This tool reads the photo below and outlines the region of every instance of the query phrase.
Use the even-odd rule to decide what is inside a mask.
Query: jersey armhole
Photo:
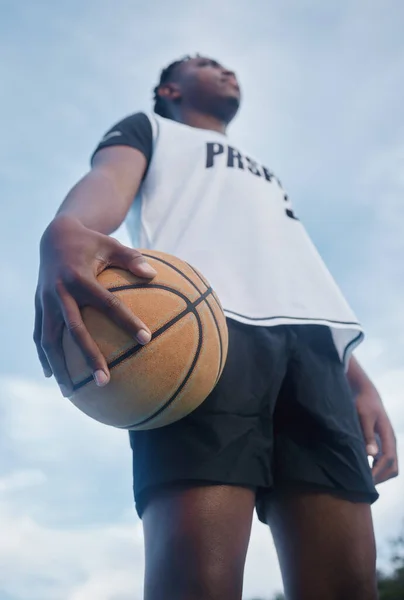
[[[151,127],[152,131],[153,149],[153,151],[155,147],[159,136],[159,124],[157,119],[154,113],[150,111],[145,111],[144,113],[149,120]]]

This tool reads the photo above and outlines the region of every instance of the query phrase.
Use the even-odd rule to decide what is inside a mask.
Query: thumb
[[[375,427],[376,421],[368,415],[360,415],[360,419],[365,442],[366,446],[366,451],[368,455],[374,457],[378,454],[378,450],[379,450],[375,435]]]
[[[157,274],[156,270],[147,262],[145,258],[139,250],[134,249],[121,245],[120,247],[112,259],[114,264],[131,272],[136,276],[149,279],[154,278]]]

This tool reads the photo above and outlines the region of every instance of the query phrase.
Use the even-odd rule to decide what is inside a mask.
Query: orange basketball
[[[70,399],[80,410],[100,422],[124,429],[141,430],[161,427],[181,419],[199,406],[214,388],[222,372],[227,355],[228,343],[227,325],[219,300],[207,281],[198,271],[178,258],[156,251],[142,249],[142,253],[157,272],[157,276],[148,283],[127,271],[109,267],[98,276],[99,282],[116,295],[148,326],[152,333],[152,340],[144,347],[93,307],[84,307],[81,312],[86,326],[108,362],[111,378],[109,384],[102,388],[97,387],[82,354],[69,333],[65,329],[63,341],[67,367],[74,385],[74,391]]]

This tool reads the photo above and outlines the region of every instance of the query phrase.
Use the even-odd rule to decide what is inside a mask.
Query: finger
[[[375,429],[376,419],[372,416],[365,414],[358,413],[366,446],[366,451],[368,456],[376,457],[378,450],[378,446],[375,435]]]
[[[377,468],[380,466],[380,470],[375,474],[373,469],[373,476],[375,485],[382,483],[398,476],[398,464],[397,460],[391,458],[386,460],[382,465],[378,464],[384,460],[376,461]]]
[[[111,265],[123,268],[128,270],[139,277],[150,279],[154,278],[157,274],[156,270],[148,263],[146,259],[138,250],[130,248],[119,243],[118,242],[115,252],[112,253],[110,257]]]
[[[110,375],[107,363],[105,358],[84,324],[80,310],[76,302],[73,297],[66,293],[61,300],[61,306],[66,327],[80,349],[85,359],[91,370],[96,384],[100,387],[105,386],[110,380]]]
[[[375,482],[375,486],[385,482],[395,478],[398,476],[398,469],[393,467],[389,469],[380,474]]]
[[[149,342],[152,334],[148,327],[122,302],[116,294],[110,292],[95,281],[87,289],[87,294],[89,298],[89,304],[90,304],[105,314],[121,328],[143,345]]]
[[[372,474],[375,485],[379,484],[386,480],[387,473],[392,469],[394,462],[394,458],[390,457],[387,455],[382,455],[381,458],[375,461],[372,470]]]
[[[39,360],[43,369],[44,375],[48,378],[52,376],[52,370],[50,366],[45,353],[42,347],[41,341],[42,335],[42,308],[38,299],[36,296],[35,303],[35,318],[33,338],[35,344]]]
[[[395,435],[387,415],[379,418],[377,425],[377,429],[380,437],[382,454],[380,459],[376,461],[372,472],[375,483],[380,483],[394,477],[398,470],[398,462]]]
[[[63,349],[62,338],[64,326],[64,321],[59,309],[52,304],[44,305],[42,328],[42,337],[41,344],[51,369],[63,395],[67,397],[70,396],[73,390],[73,386],[66,366]]]

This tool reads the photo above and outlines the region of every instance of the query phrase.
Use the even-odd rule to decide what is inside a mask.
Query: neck
[[[185,108],[174,115],[176,119],[174,120],[192,127],[214,131],[224,134],[226,133],[227,124],[218,118],[211,115],[201,113],[190,109]]]

